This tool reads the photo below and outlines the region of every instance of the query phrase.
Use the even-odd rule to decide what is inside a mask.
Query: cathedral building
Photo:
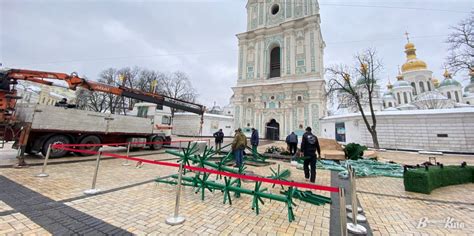
[[[410,110],[439,109],[452,108],[469,106],[472,102],[471,100],[473,96],[469,93],[469,85],[466,87],[464,97],[462,93],[463,89],[461,83],[452,78],[450,73],[446,70],[443,75],[444,79],[441,83],[436,79],[433,78],[433,72],[429,70],[425,62],[417,58],[415,45],[409,41],[405,46],[405,51],[407,59],[402,66],[396,81],[393,85],[389,83],[387,86],[387,90],[383,95],[383,102],[384,110]],[[471,71],[471,80],[474,75]]]
[[[234,120],[235,128],[241,128],[248,133],[252,127],[258,129],[263,137],[269,139],[283,139],[293,131],[302,134],[307,126],[312,127],[315,134],[320,134],[319,120],[326,112],[325,87],[323,61],[323,53],[325,45],[321,34],[319,8],[317,0],[294,1],[271,0],[265,1],[249,0],[246,6],[247,10],[247,31],[237,35],[239,44],[238,77],[237,84],[232,88],[234,93],[232,100],[232,105],[234,109]]]
[[[409,41],[405,46],[406,60],[400,69],[395,82],[392,84],[388,81],[387,90],[381,95],[383,109],[379,110],[377,97],[374,98],[375,113],[377,122],[377,135],[380,148],[398,150],[421,151],[433,151],[451,153],[474,153],[474,105],[474,67],[470,73],[470,83],[463,88],[462,84],[454,79],[447,70],[443,73],[444,79],[440,82],[433,77],[433,72],[429,70],[427,64],[417,57],[415,45]],[[347,109],[346,113],[339,112],[334,115],[321,118],[321,136],[325,138],[331,138],[344,144],[355,142],[369,147],[373,146],[373,140],[367,129],[359,112]]]

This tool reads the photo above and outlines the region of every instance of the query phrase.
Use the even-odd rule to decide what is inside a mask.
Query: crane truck
[[[80,77],[75,73],[71,74],[52,72],[17,69],[0,70],[0,146],[4,146],[5,142],[14,141],[13,148],[18,149],[19,166],[25,165],[24,158],[24,153],[41,153],[45,155],[48,148],[51,144],[91,144],[137,142],[155,142],[148,145],[151,149],[160,149],[163,143],[172,141],[169,132],[172,123],[164,114],[163,109],[173,108],[201,115],[201,126],[205,109],[203,105],[190,102],[155,93],[146,92],[121,86],[114,86],[84,79]],[[102,92],[139,100],[145,103],[137,103],[132,113],[137,116],[128,116],[73,109],[64,106],[60,107],[36,104],[21,104],[16,102],[22,98],[17,95],[16,84],[20,81],[28,81],[44,85],[55,86],[54,81],[65,81],[70,90],[85,89],[94,92]],[[49,157],[61,157],[66,155],[68,151],[57,149],[52,149]],[[99,146],[77,147],[88,150],[97,150]]]

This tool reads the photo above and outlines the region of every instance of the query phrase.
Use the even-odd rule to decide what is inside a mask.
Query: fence
[[[60,149],[72,152],[98,155],[96,161],[96,165],[91,188],[83,192],[86,194],[97,194],[100,190],[96,188],[96,184],[100,162],[100,159],[105,156],[144,163],[179,168],[178,172],[179,176],[178,180],[177,189],[176,203],[174,215],[165,221],[169,224],[174,225],[183,223],[186,219],[179,215],[179,207],[181,183],[181,177],[184,169],[192,171],[219,175],[244,180],[287,186],[293,188],[299,188],[332,192],[339,192],[340,225],[341,235],[347,235],[347,230],[349,225],[351,232],[354,227],[358,229],[363,226],[357,224],[357,217],[352,217],[352,223],[347,223],[346,219],[347,215],[345,202],[345,193],[344,188],[288,181],[255,176],[241,174],[215,170],[206,168],[186,165],[182,161],[181,164],[162,161],[143,159],[129,156],[129,149],[131,145],[138,144],[154,144],[159,143],[186,142],[203,141],[201,140],[178,140],[180,141],[162,142],[149,142],[101,144],[54,144],[49,146],[42,171],[37,177],[47,177],[48,175],[45,171],[51,149]],[[75,147],[99,146],[127,146],[127,156],[109,152],[77,149]],[[356,198],[355,181],[355,173],[352,168],[349,168],[350,174],[352,198],[351,205],[351,209],[358,209]]]

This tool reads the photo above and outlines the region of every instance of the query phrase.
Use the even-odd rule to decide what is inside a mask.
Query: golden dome
[[[350,81],[350,75],[347,73],[343,73],[343,75],[342,75],[345,81]]]
[[[390,81],[389,79],[387,86],[387,87],[390,91],[393,87],[393,86]]]
[[[401,75],[400,71],[396,77],[398,82],[399,81],[403,80],[403,75]]]
[[[416,57],[416,49],[414,44],[410,42],[408,42],[405,46],[405,52],[407,57],[407,61],[402,65],[401,70],[403,72],[404,72],[427,69],[427,65],[424,61],[420,60]]]
[[[433,77],[432,82],[435,87],[438,87],[439,85],[439,80],[435,78],[434,79]]]
[[[446,79],[450,79],[451,77],[451,72],[450,74],[446,68],[445,67],[445,71],[443,75]]]
[[[415,45],[413,43],[409,42],[405,45],[405,48],[406,50],[411,49],[415,49]]]
[[[368,65],[365,63],[361,63],[361,68],[360,69],[362,74],[366,74],[368,70]]]

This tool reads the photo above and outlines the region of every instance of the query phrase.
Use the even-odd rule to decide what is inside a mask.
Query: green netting
[[[343,177],[347,177],[347,171],[346,166],[351,165],[356,172],[356,176],[379,176],[394,177],[403,178],[403,166],[398,164],[386,163],[380,162],[373,160],[361,159],[359,160],[351,160],[341,161],[340,164],[334,161],[328,160],[319,160],[317,163],[317,168],[322,169],[331,170],[340,172],[339,176]],[[298,159],[298,163],[302,164],[302,160],[301,163]]]

